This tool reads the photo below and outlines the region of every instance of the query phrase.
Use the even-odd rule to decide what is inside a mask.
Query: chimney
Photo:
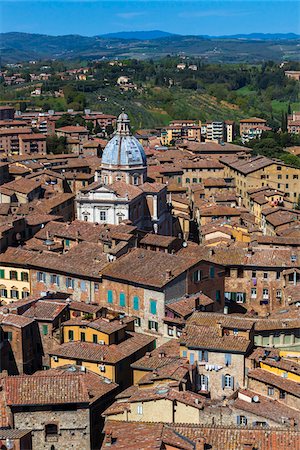
[[[172,272],[169,268],[167,271],[166,269],[166,280],[169,281],[172,277]]]
[[[196,439],[195,444],[195,450],[205,450],[205,439],[204,437],[200,437]]]
[[[104,445],[106,446],[104,447],[110,447],[112,445],[113,439],[112,435],[112,431],[108,431],[110,432],[106,432]]]
[[[220,337],[223,337],[223,327],[221,322],[217,322],[218,333]]]

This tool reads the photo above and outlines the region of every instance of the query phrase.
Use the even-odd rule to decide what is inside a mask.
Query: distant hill
[[[171,55],[176,55],[184,53],[188,56],[194,56],[199,57],[208,62],[225,63],[235,63],[244,62],[253,63],[268,60],[280,61],[287,60],[300,61],[299,51],[300,37],[291,33],[283,35],[278,34],[274,35],[263,34],[239,35],[218,37],[202,36],[190,36],[174,35],[157,30],[158,31],[150,31],[115,33],[103,36],[88,37],[76,35],[55,36],[13,32],[0,34],[0,51],[2,64],[41,59],[60,59],[71,60],[77,59],[92,60],[106,58],[134,58],[141,59]]]
[[[122,32],[110,33],[102,35],[99,37],[111,39],[109,38],[120,39],[126,39],[133,40],[131,39],[140,40],[149,40],[167,37],[172,36],[174,36],[174,34],[158,30],[154,30],[150,31],[137,31],[125,32],[127,31]]]
[[[250,34],[241,34],[217,36],[218,38],[225,39],[238,39],[259,40],[280,40],[299,39],[300,35],[293,33],[273,33],[275,34],[267,33],[252,33]]]

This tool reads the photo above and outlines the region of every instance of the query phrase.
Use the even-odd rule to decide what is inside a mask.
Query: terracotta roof
[[[163,247],[167,248],[170,245],[175,242],[176,242],[177,238],[172,236],[165,236],[152,233],[148,233],[140,240],[140,244],[151,245]]]
[[[125,280],[130,283],[136,283],[161,288],[177,277],[191,267],[195,262],[187,257],[184,258],[180,257],[176,254],[170,254],[137,248],[113,262],[101,272],[103,277]],[[167,273],[168,270],[172,271],[170,277]]]
[[[3,307],[1,312],[1,309],[0,312],[0,324],[13,326],[17,328],[21,328],[25,327],[34,323],[34,322],[35,321],[28,317],[24,317],[23,315],[9,314],[5,314],[4,315],[3,310],[7,308]]]
[[[125,422],[124,422],[107,420],[104,430],[107,437],[105,437],[101,448],[102,450],[107,449],[106,439],[112,439],[110,446],[112,449],[121,450],[160,450],[167,447],[184,450],[194,450],[194,445],[174,431],[166,425],[158,423]]]
[[[250,158],[246,158],[242,159],[229,157],[225,157],[221,158],[221,162],[244,175],[248,174],[277,163],[270,159],[260,155]]]
[[[242,119],[241,118],[240,123],[258,123],[258,122],[262,123],[266,123],[266,120],[264,119],[259,118],[255,117],[251,117],[247,119]]]
[[[4,190],[2,189],[8,190],[12,192],[18,192],[26,194],[28,194],[39,187],[39,184],[36,183],[36,181],[32,181],[28,179],[22,178],[20,178],[4,184],[0,187],[0,190]]]
[[[297,423],[299,423],[300,417],[300,412],[297,410],[289,407],[282,402],[265,397],[261,395],[258,395],[260,401],[256,402],[252,402],[246,401],[239,397],[239,395],[235,401],[234,400],[233,407],[248,412],[263,418],[271,420],[280,424],[282,424],[284,419],[295,419]],[[249,390],[244,390],[242,394],[245,394],[251,398],[258,394]]]
[[[11,406],[32,405],[44,405],[82,403],[93,403],[95,400],[108,393],[118,386],[114,383],[105,382],[102,377],[90,372],[86,373],[71,369],[70,367],[65,370],[61,369],[51,369],[48,371],[37,372],[32,375],[9,376],[4,379],[5,392],[7,404]]]
[[[118,401],[104,411],[103,416],[112,415],[116,413],[115,407],[119,408],[119,412],[124,412],[122,411],[130,409],[131,403],[152,401],[156,402],[162,399],[167,400],[175,401],[178,403],[182,403],[200,410],[203,409],[203,405],[205,398],[200,395],[190,391],[180,391],[171,387],[167,385],[163,385],[158,387],[150,388],[149,387],[140,389],[138,386],[134,386],[134,389],[131,389],[131,395],[125,404],[123,403],[123,399],[121,399],[121,405],[123,405],[123,409],[118,405]]]
[[[280,376],[260,368],[256,368],[248,372],[248,376],[250,379],[254,379],[266,384],[270,385],[275,386],[280,389],[298,397],[300,397],[300,384],[288,378],[284,378]]]
[[[23,316],[31,318],[36,320],[49,321],[53,321],[67,308],[67,304],[57,303],[58,302],[43,300],[41,299],[36,302],[28,309],[23,313]]]
[[[51,355],[55,355],[59,357],[71,359],[78,359],[84,361],[93,361],[98,362],[103,360],[109,364],[114,364],[131,355],[155,341],[153,337],[142,334],[131,332],[127,332],[127,339],[118,344],[106,345],[102,345],[86,342],[69,342],[62,344],[51,351]]]
[[[74,126],[66,126],[56,129],[56,132],[62,132],[71,133],[75,132],[82,133],[88,133],[88,131],[86,127],[80,126],[76,126],[76,125]]]
[[[300,431],[283,428],[277,429],[267,429],[259,427],[240,427],[234,426],[228,427],[221,425],[219,426],[209,425],[172,424],[170,428],[194,442],[199,438],[205,439],[205,444],[215,450],[244,450],[247,443],[249,444],[249,448],[253,447],[259,450],[299,450]]]
[[[152,370],[167,366],[175,361],[181,360],[180,355],[180,345],[178,340],[172,339],[154,350],[148,353],[137,361],[131,364],[131,367],[135,369],[139,369],[147,371],[152,371]]]
[[[189,325],[189,322],[185,328],[179,340],[181,344],[186,346],[189,348],[195,348],[232,352],[242,353],[246,353],[250,347],[251,341],[243,337],[230,335],[226,335],[220,336],[219,331],[216,327],[205,326]]]
[[[180,316],[184,318],[190,315],[194,312],[196,308],[196,303],[198,299],[198,305],[208,306],[215,302],[210,298],[201,292],[194,294],[189,296],[185,296],[166,304],[166,308],[171,310]]]
[[[132,318],[126,318],[122,320],[115,320],[109,321],[106,319],[101,317],[94,320],[87,320],[79,317],[77,318],[68,320],[63,323],[62,326],[69,326],[76,325],[83,326],[97,330],[102,332],[105,334],[111,334],[126,328],[128,323],[135,320]]]

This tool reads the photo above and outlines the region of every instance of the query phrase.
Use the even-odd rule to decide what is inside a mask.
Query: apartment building
[[[236,190],[245,207],[249,207],[249,200],[247,201],[247,192],[253,189],[267,186],[271,189],[279,190],[284,192],[286,197],[292,202],[296,202],[300,194],[300,169],[284,163],[282,161],[269,159],[263,156],[249,157],[233,157],[230,156],[221,158],[221,161],[224,166],[224,178],[234,178],[236,183]]]
[[[240,120],[240,136],[242,140],[243,143],[248,142],[253,139],[259,139],[261,136],[263,131],[269,131],[272,129],[266,125],[266,120],[264,119],[259,118],[255,117],[250,117],[252,118],[244,119]]]
[[[288,116],[287,125],[287,129],[288,133],[295,134],[300,134],[300,112],[293,112],[293,114]]]

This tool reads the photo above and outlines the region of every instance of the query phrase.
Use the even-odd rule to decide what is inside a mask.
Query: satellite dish
[[[184,241],[182,245],[185,249],[188,245],[186,241]]]
[[[258,403],[259,401],[259,396],[256,395],[252,398],[253,402]]]

